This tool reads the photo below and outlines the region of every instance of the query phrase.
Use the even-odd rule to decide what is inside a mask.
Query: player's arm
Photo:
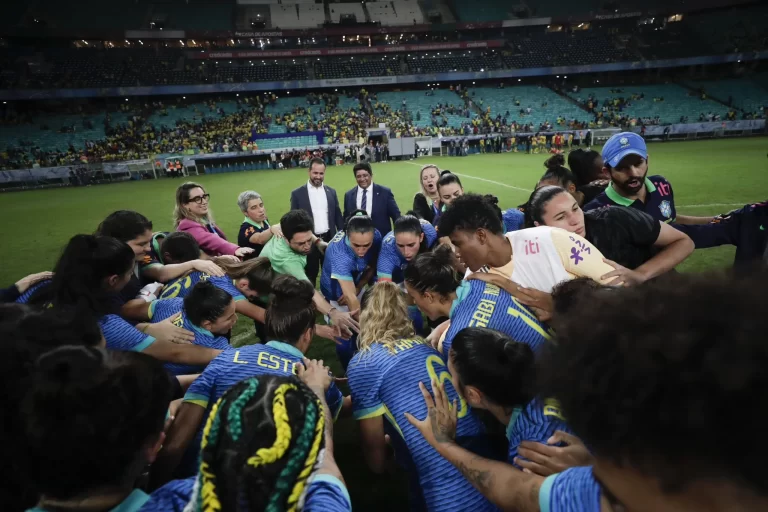
[[[643,275],[646,280],[650,279],[667,272],[674,268],[688,257],[695,250],[694,242],[684,233],[664,223],[660,223],[661,229],[657,238],[653,245],[661,250],[649,260],[634,270]]]
[[[435,397],[434,401],[424,385],[420,381],[419,385],[428,409],[427,417],[421,421],[406,412],[406,417],[411,424],[416,427],[433,448],[442,456],[454,465],[474,487],[490,501],[503,510],[514,510],[518,512],[539,512],[539,491],[544,478],[537,475],[524,473],[508,464],[479,456],[459,446],[455,441],[458,407],[456,401],[450,406],[444,387],[433,380],[432,387]]]
[[[200,271],[215,277],[220,277],[225,275],[222,269],[211,260],[197,259],[182,263],[165,265],[161,264],[153,264],[142,269],[142,276],[148,279],[159,282],[164,283],[183,276],[193,271]]]
[[[388,452],[383,421],[383,414],[370,418],[363,419],[358,422],[361,440],[363,455],[370,470],[377,474],[381,474],[387,471],[390,467],[390,462],[387,456]]]
[[[701,217],[681,215],[677,215],[674,222],[679,224],[688,225],[699,225],[706,224],[710,223],[713,219],[713,217]]]
[[[147,302],[143,299],[134,299],[125,303],[121,309],[120,314],[124,319],[140,322],[147,322],[150,318],[150,308],[151,302]]]
[[[162,361],[167,362],[198,366],[205,366],[218,356],[223,351],[190,344],[180,344],[166,341],[157,340],[142,351],[142,352]]]
[[[313,298],[313,302],[318,312],[324,315],[329,315],[334,326],[338,326],[341,330],[342,337],[348,338],[352,332],[359,332],[359,322],[353,318],[350,313],[342,312],[337,309],[332,307],[328,301],[316,289]],[[355,312],[355,310],[350,311]]]
[[[261,245],[265,245],[273,236],[273,235],[280,234],[280,237],[282,232],[279,224],[270,226],[268,229],[254,234],[249,237],[249,242],[255,244]]]
[[[183,456],[187,448],[193,440],[204,418],[205,408],[194,403],[185,401],[180,406],[173,421],[166,432],[166,438],[156,460],[152,466],[150,474],[150,487],[154,489],[171,480],[173,473]]]
[[[353,280],[342,279],[338,279],[342,292],[342,296],[346,304],[351,311],[355,311],[359,310],[360,306],[357,296],[358,291],[356,286]]]
[[[238,300],[235,304],[236,308],[236,312],[248,317],[259,322],[263,324],[266,322],[265,315],[266,312],[265,309],[252,303],[247,300]]]

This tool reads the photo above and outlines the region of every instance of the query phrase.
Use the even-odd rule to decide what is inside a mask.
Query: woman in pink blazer
[[[176,193],[176,205],[174,211],[174,224],[177,231],[187,232],[194,237],[204,252],[210,256],[233,255],[241,258],[254,251],[250,248],[240,247],[227,241],[226,237],[222,231],[216,226],[209,208],[209,202],[210,196],[201,185],[193,182],[187,182],[178,187]]]

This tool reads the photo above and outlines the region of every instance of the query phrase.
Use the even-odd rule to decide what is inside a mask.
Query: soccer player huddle
[[[413,210],[395,220],[389,233],[380,232],[365,206],[351,212],[341,230],[325,239],[313,233],[313,219],[296,208],[271,225],[260,194],[247,190],[237,201],[245,217],[237,244],[228,243],[209,210],[210,195],[197,183],[184,184],[177,190],[174,233],[153,232],[152,222],[138,212],[121,210],[109,215],[92,233],[72,236],[52,271],[28,276],[0,292],[0,381],[5,392],[2,510],[69,511],[350,511],[353,505],[344,475],[334,459],[334,423],[357,421],[360,457],[374,474],[402,470],[408,477],[408,509],[438,511],[740,511],[768,509],[765,451],[735,433],[758,434],[768,421],[768,347],[761,318],[766,313],[766,204],[755,204],[715,218],[678,216],[669,182],[657,175],[648,177],[648,152],[642,138],[623,132],[609,139],[601,153],[579,150],[553,157],[525,206],[501,210],[496,197],[465,192],[458,175],[424,165]],[[736,244],[738,272],[691,275],[674,270],[695,248]],[[306,357],[317,337],[333,340],[344,375],[333,375],[324,361]],[[259,342],[238,347],[230,336],[240,314],[253,320]],[[321,252],[319,291],[306,270],[313,251]]]

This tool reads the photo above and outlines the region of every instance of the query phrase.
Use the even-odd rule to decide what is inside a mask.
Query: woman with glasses
[[[210,256],[233,255],[242,258],[253,252],[252,248],[244,247],[228,242],[226,236],[215,223],[209,207],[210,196],[200,184],[192,182],[187,182],[178,187],[176,193],[176,203],[173,216],[175,229],[179,231],[187,232],[195,238],[204,252]]]

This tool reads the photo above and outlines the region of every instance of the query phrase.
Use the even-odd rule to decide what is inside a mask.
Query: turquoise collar
[[[611,183],[605,190],[606,195],[610,200],[619,205],[626,206],[631,206],[634,202],[634,201],[619,194],[614,188],[613,183]],[[644,183],[648,193],[652,193],[656,191],[655,185],[646,177]]]
[[[190,322],[189,323],[189,324],[194,331],[201,334],[202,335],[207,337],[214,338],[215,336],[209,331],[201,327],[195,325]]]
[[[511,439],[511,434],[515,423],[522,411],[522,407],[514,407],[513,411],[506,429],[507,440]]]
[[[287,343],[282,342],[274,340],[266,343],[266,345],[282,352],[299,357],[300,358],[304,358],[305,356],[299,349],[294,346]]]
[[[455,310],[458,306],[466,297],[470,293],[471,289],[470,282],[468,281],[463,281],[456,290],[457,298],[453,300],[449,314],[449,318],[453,318]]]

